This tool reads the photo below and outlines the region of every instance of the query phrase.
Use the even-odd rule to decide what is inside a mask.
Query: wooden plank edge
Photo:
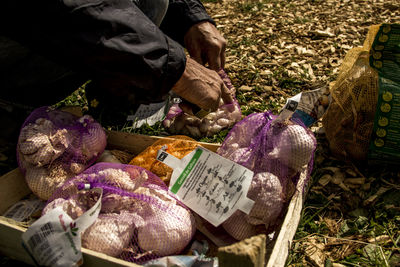
[[[281,229],[276,240],[270,256],[268,262],[267,267],[276,267],[285,266],[291,245],[299,223],[301,218],[301,213],[304,201],[305,193],[306,191],[304,187],[308,175],[308,171],[305,166],[302,171],[297,185],[295,194],[293,196],[289,204],[285,218],[282,224]]]
[[[25,181],[24,177],[18,168],[17,168],[0,177],[0,193],[2,201],[0,203],[0,214],[3,214],[8,208],[21,199],[31,193],[31,191]]]
[[[146,148],[155,142],[161,139],[165,139],[176,140],[170,137],[152,136],[148,136],[139,134],[128,133],[116,131],[111,131],[106,131],[108,137],[107,142],[110,147],[122,150],[127,150],[135,154],[139,154],[141,152]],[[218,148],[222,144],[201,142],[197,142],[202,146],[211,151],[216,152]]]
[[[0,218],[0,240],[4,241],[0,243],[0,253],[5,256],[31,265],[35,265],[33,261],[28,254],[22,247],[22,241],[21,237],[22,233],[26,231],[26,229],[20,226],[15,225],[10,223],[2,218]]]
[[[1,240],[7,240],[6,244],[2,242],[0,244],[0,253],[12,259],[18,260],[31,265],[35,265],[33,261],[25,250],[22,246],[22,240],[21,236],[26,230],[26,228],[10,223],[6,220],[0,218],[0,236]],[[127,267],[140,267],[140,265],[126,261],[84,248],[81,249],[84,261],[83,266],[87,266],[106,267],[113,266],[118,267],[122,266]]]

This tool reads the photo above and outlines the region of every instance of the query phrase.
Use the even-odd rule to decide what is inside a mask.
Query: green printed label
[[[370,55],[370,65],[378,71],[379,79],[379,90],[377,106],[374,122],[373,131],[369,148],[368,158],[373,161],[377,161],[397,163],[400,159],[400,64],[400,25],[394,24],[383,24],[380,28],[374,41]]]
[[[184,182],[191,172],[198,161],[203,151],[200,149],[196,149],[196,151],[195,153],[183,171],[177,180],[172,187],[171,190],[174,194],[178,194],[177,193]]]

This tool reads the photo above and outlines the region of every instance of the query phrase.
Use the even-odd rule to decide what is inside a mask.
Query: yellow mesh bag
[[[348,160],[361,161],[366,160],[372,132],[378,97],[378,73],[374,68],[370,67],[369,60],[370,51],[372,44],[379,29],[379,25],[375,25],[370,27],[368,34],[363,46],[351,49],[347,54],[341,66],[336,82],[332,84],[330,89],[332,98],[332,101],[323,119],[323,124],[331,151],[337,157],[341,159]]]
[[[166,147],[165,151],[170,154],[177,158],[181,159],[195,149],[200,144],[193,139],[189,137],[181,135],[175,135],[177,136],[172,136],[158,140],[135,157],[128,164],[139,166],[144,168],[154,173],[159,177],[168,185],[172,174],[173,169],[161,162],[156,159],[158,150],[159,150],[164,146]]]

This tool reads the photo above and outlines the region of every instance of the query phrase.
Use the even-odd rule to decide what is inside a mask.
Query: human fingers
[[[192,46],[194,47],[190,47],[188,50],[190,57],[200,64],[203,65],[204,65],[205,62],[202,55],[202,51],[201,51],[200,47]]]
[[[225,48],[226,50],[226,43],[224,43],[222,50],[220,54],[221,62],[221,69],[223,69],[225,65],[226,59]]]
[[[234,100],[231,93],[229,89],[225,84],[226,83],[222,82],[221,91],[221,97],[225,104],[228,104],[233,102]]]
[[[219,55],[219,53],[216,53],[217,51],[213,53],[208,53],[207,56],[207,61],[211,70],[217,71],[221,69],[221,59]]]
[[[172,90],[183,98],[192,103],[205,110],[216,110],[219,105],[219,101],[221,97],[221,85],[222,81],[219,76],[215,71],[208,69],[198,63],[194,60],[188,57],[185,70],[182,76],[174,86]]]
[[[217,71],[219,71],[222,67],[223,69],[223,64],[225,60],[225,49],[226,43],[224,39],[220,39],[214,38],[214,42],[210,42],[209,46],[205,52],[206,52],[207,61],[209,64],[210,69]]]

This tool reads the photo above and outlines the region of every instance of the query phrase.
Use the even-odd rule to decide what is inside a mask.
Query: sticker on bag
[[[196,149],[187,155],[181,160],[169,154],[163,150],[159,150],[157,158],[160,161],[173,168],[169,189],[173,193],[188,207],[215,226],[218,226],[232,215],[238,209],[248,214],[253,206],[255,202],[247,197],[247,195],[254,173],[250,170],[240,165],[206,149],[198,146]]]
[[[99,195],[98,201],[87,211],[74,221],[62,208],[58,207],[50,211],[39,219],[28,228],[26,232],[22,234],[22,245],[34,261],[37,266],[80,266],[83,262],[81,250],[81,233],[96,221],[101,208],[101,202],[103,190],[100,188],[87,189],[92,190]]]

